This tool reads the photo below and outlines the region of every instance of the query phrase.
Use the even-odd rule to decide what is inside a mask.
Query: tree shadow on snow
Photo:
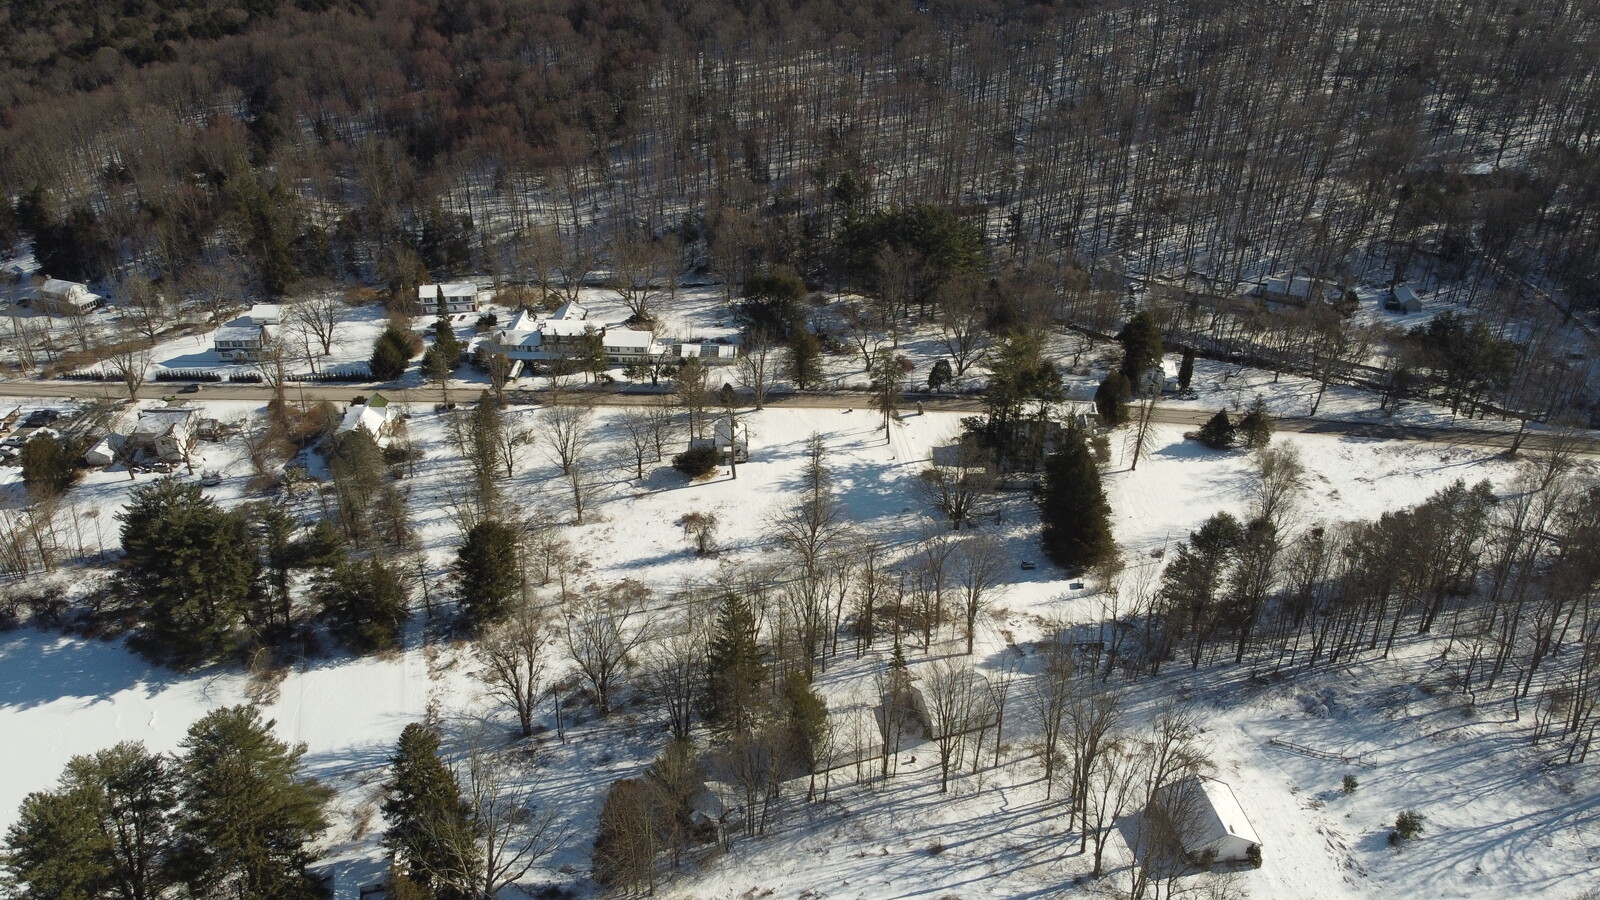
[[[115,694],[142,686],[147,696],[155,694],[181,679],[196,677],[194,673],[177,673],[144,660],[120,642],[103,642],[60,635],[34,629],[24,629],[0,637],[0,709],[25,709],[65,699],[84,699],[94,702],[108,700]]]

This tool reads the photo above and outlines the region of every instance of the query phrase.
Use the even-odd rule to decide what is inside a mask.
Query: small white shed
[[[123,446],[124,438],[117,434],[109,434],[83,453],[83,461],[86,465],[97,468],[111,465],[115,461]]]
[[[1164,810],[1186,855],[1192,859],[1222,862],[1241,862],[1250,860],[1252,848],[1260,849],[1261,843],[1229,784],[1196,774],[1162,788],[1157,798]]]

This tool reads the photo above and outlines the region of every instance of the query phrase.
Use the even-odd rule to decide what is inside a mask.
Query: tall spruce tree
[[[1110,508],[1102,488],[1099,473],[1082,430],[1070,426],[1063,433],[1060,447],[1046,459],[1044,475],[1037,500],[1040,508],[1043,549],[1052,561],[1070,571],[1081,571],[1108,559],[1115,551],[1110,522]]]
[[[731,734],[746,734],[753,730],[760,717],[765,697],[766,670],[758,641],[756,618],[748,600],[731,592],[725,597],[716,622],[716,630],[707,652],[706,719],[714,730]]]
[[[1126,404],[1131,390],[1127,377],[1119,371],[1112,371],[1099,385],[1094,396],[1094,404],[1102,423],[1109,427],[1115,427],[1124,423],[1127,418]]]
[[[123,596],[130,608],[141,611],[143,629],[132,642],[136,648],[156,658],[181,667],[190,667],[227,656],[243,644],[242,616],[256,590],[260,559],[245,513],[225,511],[203,495],[199,484],[166,478],[135,489],[128,507],[118,515],[125,554],[120,574]]]
[[[225,896],[237,900],[311,900],[320,894],[305,869],[313,858],[307,847],[328,825],[323,808],[332,793],[299,773],[305,745],[290,746],[272,736],[273,720],[263,721],[254,707],[238,706],[216,709],[192,725],[183,743],[180,833],[175,859],[190,894],[199,897]]]
[[[1132,386],[1135,392],[1143,393],[1141,381],[1148,372],[1160,366],[1164,349],[1161,332],[1153,317],[1147,312],[1140,312],[1132,317],[1116,337],[1123,349],[1123,357],[1120,370]]]
[[[469,627],[477,629],[497,621],[505,615],[512,599],[521,589],[521,577],[517,551],[517,534],[511,526],[488,519],[471,528],[458,552],[457,565],[461,610]]]
[[[383,841],[410,880],[440,900],[455,900],[464,896],[456,887],[479,869],[476,832],[469,805],[462,799],[458,780],[439,756],[440,742],[437,732],[426,724],[410,723],[403,730],[390,761],[390,777],[381,811],[389,825]]]

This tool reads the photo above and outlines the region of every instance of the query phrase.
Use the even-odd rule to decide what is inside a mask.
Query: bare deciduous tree
[[[130,331],[125,331],[118,336],[108,361],[111,370],[123,384],[128,393],[130,401],[137,399],[137,395],[147,376],[151,358],[150,350],[145,338]]]
[[[697,555],[706,556],[713,553],[718,519],[715,514],[703,512],[690,512],[681,517],[679,523],[683,529],[686,537],[693,541]]]
[[[990,468],[987,453],[980,447],[961,444],[954,449],[956,458],[944,464],[930,456],[930,466],[919,474],[918,488],[926,502],[938,509],[956,530],[969,525],[981,513],[981,504],[994,490],[995,478]]]
[[[628,449],[635,463],[635,477],[642,480],[644,476],[643,468],[645,461],[653,446],[653,425],[651,413],[645,409],[629,409],[622,414],[620,421]]]
[[[562,474],[570,477],[589,446],[591,438],[589,427],[593,414],[593,408],[587,404],[573,403],[552,406],[547,408],[541,433],[542,446],[551,462],[559,467]]]
[[[491,694],[515,711],[523,737],[532,736],[533,716],[544,689],[545,651],[548,641],[547,621],[539,609],[525,601],[516,604],[509,615],[478,641],[474,649],[481,667],[477,674]]]
[[[625,580],[600,591],[593,591],[575,601],[566,616],[564,635],[566,651],[581,675],[594,692],[600,715],[609,715],[614,693],[631,661],[631,656],[646,640],[649,632],[648,611],[649,589],[637,581]]]
[[[328,355],[336,338],[344,304],[333,290],[324,290],[316,293],[290,307],[288,319],[316,339],[324,356]]]
[[[967,732],[974,726],[983,689],[980,679],[966,660],[943,658],[932,663],[925,680],[928,712],[933,733],[931,737],[937,749],[941,773],[940,793],[948,792],[950,770],[959,766],[958,751],[964,744]]]
[[[770,336],[763,329],[753,329],[745,334],[739,362],[740,383],[752,391],[755,410],[764,409],[765,400],[777,376],[778,366],[778,348]]]
[[[977,618],[992,600],[992,590],[1001,583],[1005,564],[1004,548],[990,535],[979,535],[963,540],[958,544],[954,555],[956,580],[962,590],[965,626],[966,654],[971,655],[973,650]]]

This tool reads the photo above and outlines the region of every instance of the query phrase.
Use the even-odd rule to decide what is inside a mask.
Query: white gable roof
[[[88,288],[84,284],[53,278],[48,278],[39,289],[42,294],[64,297],[74,293],[74,288],[81,292],[86,292]]]
[[[1169,808],[1175,805],[1183,807],[1190,820],[1184,830],[1184,850],[1191,853],[1200,852],[1227,838],[1234,838],[1259,845],[1261,841],[1246,817],[1230,786],[1223,782],[1197,775],[1191,776],[1166,788]]]
[[[193,408],[179,408],[167,407],[141,411],[130,435],[162,435],[181,428],[187,428],[198,414],[198,410]]]
[[[559,306],[549,318],[553,320],[567,320],[571,319],[582,320],[588,318],[588,310],[574,302],[569,301]]]
[[[360,428],[364,428],[375,438],[382,437],[389,420],[387,407],[374,407],[370,405],[350,406],[335,432],[340,434]]]
[[[443,283],[437,284],[422,285],[418,287],[418,296],[420,301],[431,301],[436,300],[441,292],[445,298],[474,298],[477,293],[476,285],[469,283]]]
[[[608,328],[603,335],[603,345],[608,348],[638,348],[642,350],[647,350],[653,345],[653,336],[652,332],[623,328]]]

